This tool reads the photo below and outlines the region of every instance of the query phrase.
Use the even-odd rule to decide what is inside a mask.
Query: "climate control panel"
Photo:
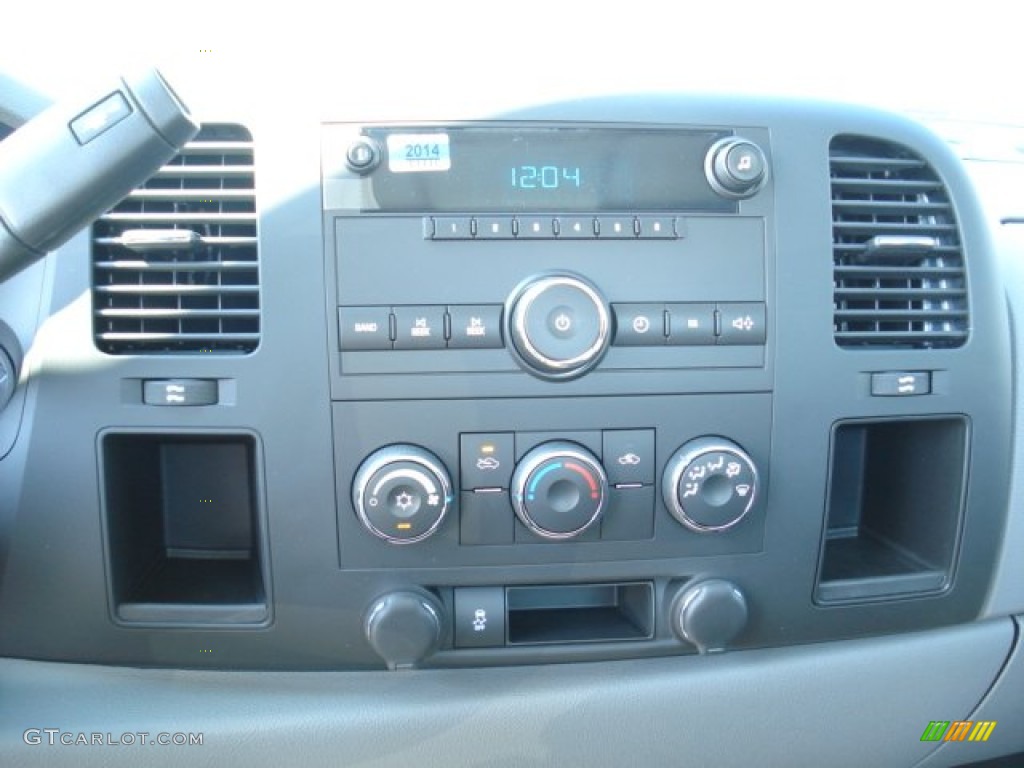
[[[342,404],[335,405],[339,442],[339,534],[343,564],[371,567],[412,567],[428,563],[472,565],[536,563],[559,559],[583,546],[589,559],[623,559],[758,551],[763,537],[770,395],[728,395],[730,418],[710,418],[725,405],[725,395],[594,399],[595,412],[608,414],[609,426],[580,423],[575,403],[497,400],[486,403],[430,403],[435,417],[428,424],[417,417],[416,403],[362,403],[358,409]]]

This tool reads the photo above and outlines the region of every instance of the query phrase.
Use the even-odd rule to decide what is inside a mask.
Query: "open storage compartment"
[[[842,602],[945,590],[950,585],[955,562],[964,502],[968,431],[966,419],[962,417],[844,422],[834,427],[826,526],[816,592],[818,602]]]
[[[256,441],[247,435],[108,434],[102,437],[105,519],[111,599],[115,616],[124,622],[212,624],[264,623],[269,615],[265,584],[265,550],[256,481]]]
[[[629,583],[508,587],[506,591],[508,644],[513,645],[620,641],[650,639],[654,634],[653,585],[649,582]]]

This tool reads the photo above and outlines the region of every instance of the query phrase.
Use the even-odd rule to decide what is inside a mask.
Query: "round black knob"
[[[442,638],[443,610],[438,601],[428,594],[410,590],[391,593],[376,600],[367,613],[364,625],[365,636],[376,653],[384,659],[390,669],[415,666],[436,651]]]
[[[511,349],[518,362],[535,375],[549,379],[569,379],[581,375],[595,366],[608,348],[611,331],[610,310],[607,302],[596,287],[582,277],[569,274],[552,274],[532,279],[514,291],[508,302],[508,336],[512,341]]]
[[[763,185],[767,177],[767,162],[763,151],[751,141],[740,138],[726,138],[717,142],[709,149],[705,161],[705,172],[710,185],[722,196],[735,199],[747,198],[755,194]]]
[[[361,175],[367,175],[378,166],[381,156],[381,150],[376,141],[366,136],[361,136],[353,141],[349,146],[346,152],[346,164],[351,171]]]
[[[744,518],[753,506],[759,490],[758,472],[754,462],[744,450],[730,441],[715,437],[704,437],[687,443],[675,452],[667,463],[662,482],[663,499],[668,510],[680,523],[697,532],[723,531],[734,526]]]
[[[352,492],[353,504],[360,520],[370,532],[390,543],[405,544],[422,541],[434,533],[440,526],[451,505],[453,497],[450,477],[443,463],[429,451],[414,445],[394,445],[376,451],[363,462],[354,478]]]
[[[567,539],[577,536],[597,522],[605,505],[608,492],[607,476],[600,462],[587,449],[568,441],[553,441],[536,447],[527,453],[516,467],[511,484],[511,497],[517,517],[535,534],[548,539]]]
[[[723,650],[727,644],[740,634],[746,625],[748,617],[747,605],[742,591],[731,582],[721,579],[709,579],[684,588],[673,601],[671,612],[672,628],[679,638],[695,645],[701,653]]]

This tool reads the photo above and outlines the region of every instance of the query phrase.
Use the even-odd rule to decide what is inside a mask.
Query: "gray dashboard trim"
[[[685,764],[728,766],[914,766],[936,748],[919,738],[930,720],[967,718],[990,689],[1013,647],[1014,621],[1003,619],[925,633],[789,648],[670,659],[515,668],[345,673],[267,673],[154,670],[0,660],[0,686],[5,704],[0,715],[0,764],[26,766],[231,765],[445,766],[675,766]],[[203,746],[93,746],[27,745],[23,733],[30,728],[119,735],[126,732],[202,732]],[[1009,723],[994,731],[989,748],[1010,750],[1019,739]]]

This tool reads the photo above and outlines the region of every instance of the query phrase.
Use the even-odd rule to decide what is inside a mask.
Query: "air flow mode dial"
[[[748,454],[735,443],[718,437],[702,437],[686,444],[676,451],[667,463],[662,484],[663,499],[668,510],[681,524],[697,532],[723,531],[739,523],[752,508],[759,492],[758,470]]]

